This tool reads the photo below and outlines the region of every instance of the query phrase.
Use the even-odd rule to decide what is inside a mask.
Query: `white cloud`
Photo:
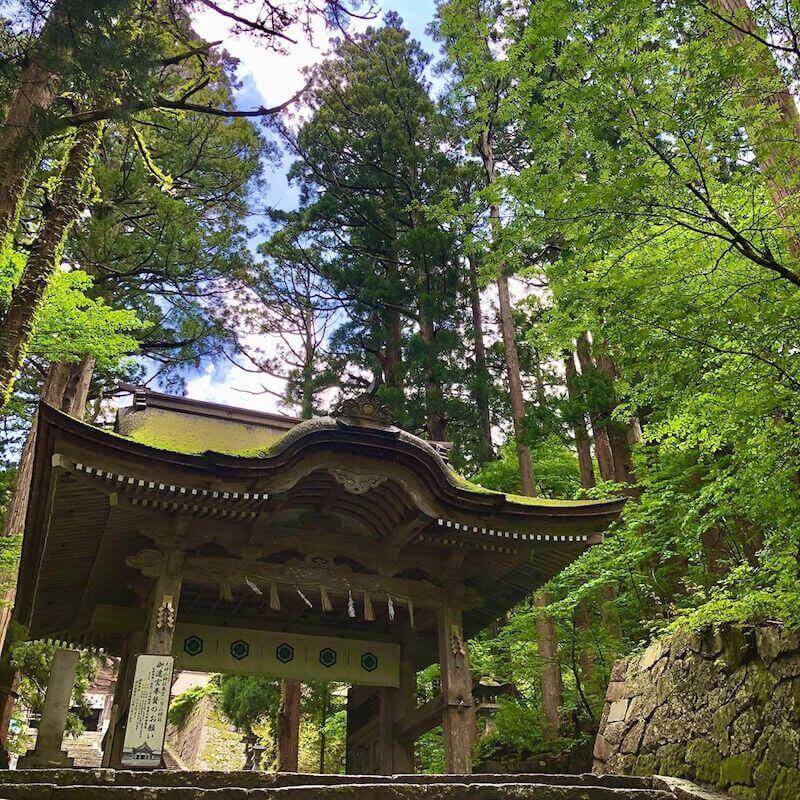
[[[318,14],[311,18],[310,27],[311,36],[300,24],[287,30],[287,35],[296,40],[296,44],[285,42],[286,53],[280,53],[266,46],[265,42],[253,36],[232,34],[229,22],[215,11],[205,8],[194,18],[194,25],[198,34],[210,41],[222,40],[224,48],[241,62],[240,77],[246,79],[248,75],[266,105],[280,104],[304,86],[303,68],[320,62],[330,48],[331,41],[338,31],[326,29],[324,22]],[[363,22],[355,19],[353,27],[363,26]],[[247,11],[240,11],[244,16]]]
[[[285,387],[282,380],[266,375],[251,373],[237,367],[229,362],[220,362],[207,366],[204,371],[187,381],[186,394],[190,398],[267,412],[291,414],[292,410],[281,405],[278,397],[262,390],[268,389],[272,392],[282,393]],[[264,341],[258,343],[265,347],[270,346],[269,337],[261,337]]]

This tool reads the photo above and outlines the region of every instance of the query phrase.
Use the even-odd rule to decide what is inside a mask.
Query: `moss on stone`
[[[659,748],[657,752],[658,763],[657,765],[659,774],[677,777],[687,777],[686,760],[686,747],[682,744],[669,744]]]
[[[779,767],[778,775],[772,787],[768,796],[768,800],[797,800],[800,796],[800,770],[792,768]]]
[[[695,739],[688,742],[686,753],[686,761],[692,768],[693,776],[697,781],[716,784],[719,778],[721,757],[712,743],[705,739]]]
[[[738,786],[732,786],[729,791],[730,795],[737,800],[758,800],[756,792],[752,787]]]
[[[719,769],[719,784],[723,786],[729,786],[742,785],[747,786],[752,784],[754,763],[755,759],[753,753],[744,753],[726,758],[721,762]]]
[[[633,774],[644,776],[648,776],[657,774],[658,768],[658,763],[656,755],[651,753],[646,753],[636,757],[633,768]]]

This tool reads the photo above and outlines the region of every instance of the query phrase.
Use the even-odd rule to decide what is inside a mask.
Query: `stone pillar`
[[[77,650],[58,649],[54,654],[35,746],[33,750],[29,751],[19,759],[18,769],[40,768],[73,767],[73,761],[61,748],[70,706],[79,654]]]
[[[278,725],[278,772],[297,772],[299,755],[299,735],[301,684],[299,680],[285,677],[282,681],[282,702]]]
[[[379,738],[380,774],[386,775],[399,774],[412,774],[414,770],[414,742],[398,739],[395,734],[395,727],[399,721],[416,709],[416,687],[417,677],[414,663],[406,658],[401,658],[399,687],[381,687],[379,698]]]
[[[6,654],[0,661],[0,769],[9,769],[8,739],[10,724],[15,704],[18,697],[19,671],[13,667],[10,661],[10,657]]]
[[[472,692],[472,678],[470,670],[468,647],[463,635],[461,608],[457,606],[447,606],[440,609],[438,615],[438,644],[443,702],[442,722],[444,731],[445,771],[449,774],[471,774],[471,750],[476,734],[476,723]]]
[[[558,659],[557,646],[554,624],[549,618],[541,617],[536,622],[538,652],[541,660],[541,678],[542,706],[543,714],[546,725],[544,732],[546,736],[557,736],[560,726],[560,707],[562,700],[563,689],[560,663]],[[549,602],[546,592],[540,591],[535,596],[535,605],[540,608],[547,606]]]

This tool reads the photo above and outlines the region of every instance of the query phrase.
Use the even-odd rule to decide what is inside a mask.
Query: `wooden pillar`
[[[137,656],[143,652],[146,644],[144,631],[139,631],[128,637],[119,665],[108,729],[103,740],[103,756],[101,764],[104,767],[119,768],[121,764],[122,752],[128,709],[132,691],[136,660]]]
[[[19,759],[18,769],[69,767],[73,766],[73,760],[61,749],[75,681],[75,673],[80,654],[77,650],[57,649],[54,655],[34,749],[28,752]]]
[[[182,581],[183,551],[176,550],[165,552],[161,574],[158,578],[152,595],[146,653],[153,655],[171,655]]]
[[[438,643],[443,702],[442,722],[444,731],[445,771],[450,774],[471,774],[471,748],[476,735],[476,724],[472,693],[472,678],[470,670],[468,647],[463,635],[461,608],[455,606],[447,606],[440,609],[438,616]]]
[[[282,682],[282,696],[281,709],[278,724],[278,772],[297,772],[299,755],[299,729],[300,715],[301,683],[298,679],[284,678]]]
[[[400,720],[410,715],[416,709],[416,699],[417,677],[414,663],[406,658],[401,658],[399,687],[381,687],[379,698],[379,764],[380,774],[386,775],[397,774],[412,774],[414,770],[414,742],[410,740],[401,740],[395,734],[395,727]]]

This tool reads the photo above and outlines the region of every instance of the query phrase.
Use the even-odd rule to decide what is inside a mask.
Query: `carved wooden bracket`
[[[383,483],[387,479],[384,475],[366,474],[360,474],[337,468],[330,468],[329,471],[338,483],[342,485],[347,492],[358,495],[366,494],[367,492]]]

